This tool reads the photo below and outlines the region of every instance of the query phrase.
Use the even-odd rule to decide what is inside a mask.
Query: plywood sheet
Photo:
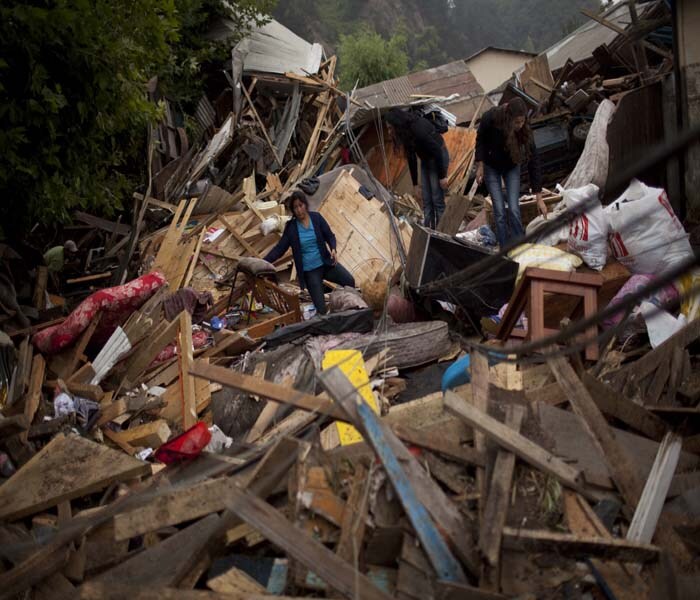
[[[68,436],[58,435],[28,462],[0,488],[0,520],[12,520],[36,513],[66,500],[70,500],[105,488],[113,482],[135,478],[150,473],[150,465],[120,452],[78,436]]]
[[[380,271],[390,276],[400,267],[400,259],[389,215],[384,209],[383,203],[375,198],[368,200],[359,192],[359,184],[347,170],[339,176],[318,210],[328,222],[336,237],[339,262],[352,273],[358,284],[368,281],[372,281]],[[405,224],[399,224],[401,234],[405,248],[410,247],[411,227]]]

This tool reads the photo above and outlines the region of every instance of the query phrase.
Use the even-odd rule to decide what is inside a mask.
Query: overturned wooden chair
[[[603,284],[603,277],[598,274],[567,272],[531,267],[526,269],[518,285],[511,298],[496,335],[497,340],[506,341],[511,338],[523,338],[527,341],[534,341],[557,333],[558,329],[553,327],[545,306],[545,298],[557,295],[572,296],[580,298],[576,309],[572,315],[572,319],[592,317],[597,310],[599,289]],[[597,326],[593,325],[584,332],[582,339],[593,340],[586,345],[585,356],[587,360],[598,360],[599,350],[597,340]],[[515,328],[520,316],[525,311],[527,318],[527,329]]]
[[[246,326],[251,322],[253,301],[256,301],[275,310],[280,315],[270,320],[271,327],[298,322],[302,320],[299,298],[293,294],[285,291],[276,284],[277,278],[274,266],[261,259],[250,257],[246,257],[239,260],[232,280],[231,289],[226,309],[228,313],[234,300],[250,293]],[[236,283],[239,273],[245,278],[244,287],[236,292]]]

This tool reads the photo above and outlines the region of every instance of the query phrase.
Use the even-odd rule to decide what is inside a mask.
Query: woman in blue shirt
[[[341,265],[337,263],[336,238],[327,222],[320,213],[308,211],[308,200],[302,191],[293,191],[290,199],[293,218],[286,224],[282,237],[278,243],[264,258],[267,262],[275,262],[291,247],[294,260],[301,288],[308,290],[318,314],[326,314],[323,283],[324,279],[342,286],[355,287],[355,281],[352,275]]]

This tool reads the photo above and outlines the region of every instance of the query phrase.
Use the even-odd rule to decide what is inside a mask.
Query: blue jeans
[[[438,165],[436,159],[431,159],[425,161],[421,160],[421,178],[424,216],[424,226],[435,230],[445,209],[444,192],[439,183],[440,178]],[[449,161],[448,150],[443,146],[442,151]]]
[[[333,266],[324,265],[316,269],[308,271],[304,271],[304,280],[307,288],[318,314],[322,315],[326,314],[326,305],[324,295],[323,279],[342,286],[355,287],[355,281],[351,273],[343,266],[338,263]]]
[[[492,200],[496,230],[496,236],[499,244],[502,248],[509,240],[523,236],[525,232],[521,220],[519,203],[520,193],[520,166],[518,165],[507,171],[503,172],[484,164],[484,181]],[[504,197],[502,185],[505,181],[506,197]]]

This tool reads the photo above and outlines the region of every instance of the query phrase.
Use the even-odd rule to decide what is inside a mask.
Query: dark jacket
[[[414,186],[418,184],[417,163],[416,155],[423,161],[435,160],[437,167],[440,180],[446,178],[449,165],[449,156],[444,152],[445,146],[444,140],[430,121],[422,117],[418,117],[410,126],[411,133],[414,140],[414,148],[406,148],[407,159],[412,180]]]
[[[495,108],[492,108],[482,116],[478,129],[476,145],[475,160],[481,162],[503,173],[512,169],[515,165],[505,144],[505,134],[495,123]],[[539,158],[533,140],[531,147],[531,157],[527,164],[530,182],[533,193],[541,192],[541,174]]]
[[[284,255],[291,246],[293,257],[301,288],[305,289],[305,284],[303,267],[302,252],[296,218],[292,218],[286,225],[280,241],[263,259],[269,262],[275,262]],[[332,250],[336,249],[336,239],[328,223],[320,213],[310,211],[309,215],[313,226],[321,257],[325,266],[334,266],[328,248]]]

